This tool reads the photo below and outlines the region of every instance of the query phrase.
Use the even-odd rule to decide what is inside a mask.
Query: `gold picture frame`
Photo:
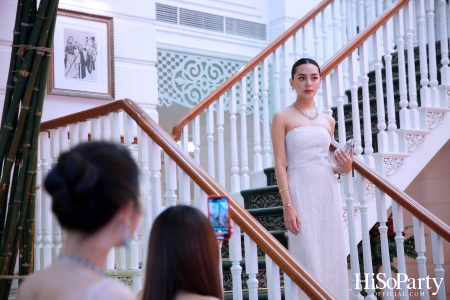
[[[56,95],[109,100],[115,100],[114,39],[114,25],[112,17],[97,15],[81,12],[63,9],[58,9],[58,14],[56,22],[52,60],[50,68],[47,93],[51,95]]]

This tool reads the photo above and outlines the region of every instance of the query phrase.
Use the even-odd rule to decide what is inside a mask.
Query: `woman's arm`
[[[271,135],[273,147],[275,164],[275,171],[280,194],[284,210],[284,215],[286,228],[293,233],[296,234],[300,232],[300,220],[297,212],[293,205],[290,195],[286,169],[286,155],[285,142],[286,126],[281,112],[276,112],[273,117],[271,129]]]
[[[334,174],[342,174],[350,172],[352,168],[353,158],[353,147],[348,154],[343,151],[339,149],[335,150],[335,151],[332,155],[332,156],[334,160],[334,164],[330,164],[331,169],[332,169]],[[331,131],[330,135],[333,140],[334,131],[335,127],[335,120],[331,116],[327,116],[329,117]]]

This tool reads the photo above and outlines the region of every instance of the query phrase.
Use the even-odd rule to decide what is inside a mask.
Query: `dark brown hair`
[[[104,142],[88,142],[79,145],[61,155],[56,166],[51,170],[45,180],[45,188],[53,198],[52,209],[63,228],[83,232],[89,234],[96,231],[108,223],[122,207],[130,201],[134,202],[138,207],[139,183],[138,168],[134,160],[126,148],[120,145]]]
[[[167,209],[157,217],[152,227],[148,248],[148,255],[146,269],[146,276],[143,300],[173,300],[179,290],[206,296],[213,296],[223,300],[219,269],[219,251],[214,231],[208,220],[198,209],[187,206],[175,206]]]
[[[318,64],[318,63],[314,60],[310,58],[302,58],[298,60],[297,60],[292,67],[291,72],[291,78],[294,79],[294,77],[296,70],[297,67],[304,64],[312,64],[316,66],[317,66],[319,73],[319,77],[321,72],[319,65]]]

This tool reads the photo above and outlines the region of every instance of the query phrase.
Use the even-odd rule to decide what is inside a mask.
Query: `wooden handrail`
[[[267,57],[272,53],[317,15],[321,12],[330,4],[335,0],[324,0],[293,25],[286,31],[269,45],[250,61],[244,65],[245,66],[230,77],[204,99],[187,112],[187,113],[177,120],[172,129],[172,136],[175,141],[179,141],[183,127],[185,126],[208,107],[235,84],[251,71]]]
[[[383,192],[390,197],[396,202],[438,234],[448,242],[450,242],[450,226],[442,221],[429,211],[409,196],[387,180],[387,179],[381,176],[373,169],[356,157],[354,157],[353,168],[365,178],[372,183]],[[330,147],[330,151],[334,151],[336,148],[340,147],[339,143],[334,140],[332,140]]]
[[[42,123],[41,126],[41,132],[46,131],[79,122],[86,121],[93,118],[97,118],[110,113],[122,111],[126,112],[151,139],[157,143],[169,157],[173,159],[178,165],[203,191],[209,195],[227,195],[230,199],[230,205],[232,214],[232,218],[236,223],[299,287],[312,299],[336,299],[330,292],[326,290],[286,248],[280,243],[223,188],[183,149],[154,121],[148,115],[148,114],[133,101],[129,99],[124,99],[113,102],[109,104],[84,111]]]
[[[337,66],[355,50],[379,29],[403,7],[411,0],[397,0],[391,7],[387,9],[358,34],[349,42],[328,60],[321,68],[321,76],[324,77],[326,76]]]

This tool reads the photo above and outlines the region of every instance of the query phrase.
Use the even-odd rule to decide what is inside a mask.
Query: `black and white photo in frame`
[[[106,99],[114,99],[114,53],[113,30],[113,19],[108,17],[61,9],[59,9],[56,23],[54,43],[54,51],[48,87],[48,93],[59,95],[89,98]]]

